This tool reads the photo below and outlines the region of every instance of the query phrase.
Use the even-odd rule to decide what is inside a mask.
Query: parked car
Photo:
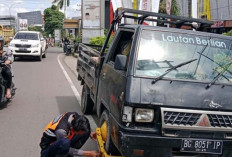
[[[77,66],[78,78],[83,86],[82,92],[81,107],[82,111],[86,114],[97,113],[104,134],[105,144],[105,149],[109,155],[121,155],[127,157],[152,157],[157,156],[168,157],[176,155],[192,156],[202,154],[227,157],[232,155],[232,99],[231,95],[232,91],[232,52],[231,48],[232,38],[227,36],[208,33],[203,31],[213,23],[209,21],[174,16],[127,9],[122,9],[113,22],[104,46],[100,52],[84,44],[79,44],[80,54],[77,61]],[[163,23],[169,23],[177,28],[158,27],[142,25],[147,16],[149,21],[153,21]],[[140,15],[133,18],[138,21],[138,25],[120,24],[122,18],[131,18],[133,14]],[[182,25],[187,27],[194,22],[200,24],[196,31],[179,29]],[[118,28],[111,45],[107,48],[110,36],[115,28]],[[159,17],[155,19],[148,17]],[[163,19],[172,19],[166,21]]]
[[[42,58],[46,58],[46,41],[43,36],[40,32],[32,31],[19,31],[13,38],[9,45],[9,51],[10,49],[13,53],[14,57],[21,57],[30,56],[35,58],[39,61],[43,60],[42,59]]]

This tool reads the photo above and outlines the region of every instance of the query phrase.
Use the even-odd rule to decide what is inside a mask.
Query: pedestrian
[[[91,139],[96,141],[96,132],[91,132],[90,124],[87,118],[83,115],[79,115],[78,113],[74,112],[68,112],[63,114],[62,114],[54,119],[48,124],[44,130],[43,135],[41,139],[40,146],[42,150],[41,151],[41,157],[56,157],[56,155],[60,155],[65,156],[65,155],[72,156],[76,155],[80,156],[91,157],[99,157],[100,154],[96,151],[85,151],[80,149],[85,143],[88,139],[90,137],[92,138]]]

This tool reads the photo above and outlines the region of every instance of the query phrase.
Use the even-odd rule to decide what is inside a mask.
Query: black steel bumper
[[[121,131],[120,131],[119,137],[120,135],[120,150],[124,156],[129,157],[135,156],[136,157],[142,157],[140,156],[147,157],[161,156],[164,157],[171,157],[174,150],[175,151],[180,151],[182,139],[185,139],[183,138],[164,137],[151,135],[146,135],[131,133],[125,133]],[[232,157],[232,140],[222,140],[223,142],[223,157]]]

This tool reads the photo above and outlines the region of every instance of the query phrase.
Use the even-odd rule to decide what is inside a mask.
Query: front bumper
[[[120,150],[124,156],[129,157],[133,156],[150,157],[157,156],[168,157],[172,156],[174,151],[178,153],[178,151],[180,151],[182,139],[185,139],[183,138],[164,137],[160,136],[148,135],[132,133],[126,133],[121,131],[119,132],[120,146]],[[230,154],[231,157],[232,155],[232,140],[222,140],[223,142],[223,155],[221,156],[228,156],[228,151]],[[135,152],[140,152],[144,152],[140,156],[135,154]]]
[[[9,49],[13,54],[15,56],[40,56],[40,52],[41,48],[39,47],[25,48],[22,49],[14,47],[9,47]]]

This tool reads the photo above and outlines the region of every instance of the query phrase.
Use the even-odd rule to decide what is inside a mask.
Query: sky
[[[54,0],[0,0],[0,16],[5,15],[10,15],[10,11],[12,16],[13,15],[16,16],[17,14],[18,13],[23,12],[36,11],[41,10],[43,15],[44,8],[45,9],[52,6],[52,2]],[[81,0],[70,0],[70,6],[67,8],[66,15],[68,18],[72,17],[76,17],[81,15],[80,9],[77,5],[81,3]],[[10,7],[11,9],[8,8]]]

